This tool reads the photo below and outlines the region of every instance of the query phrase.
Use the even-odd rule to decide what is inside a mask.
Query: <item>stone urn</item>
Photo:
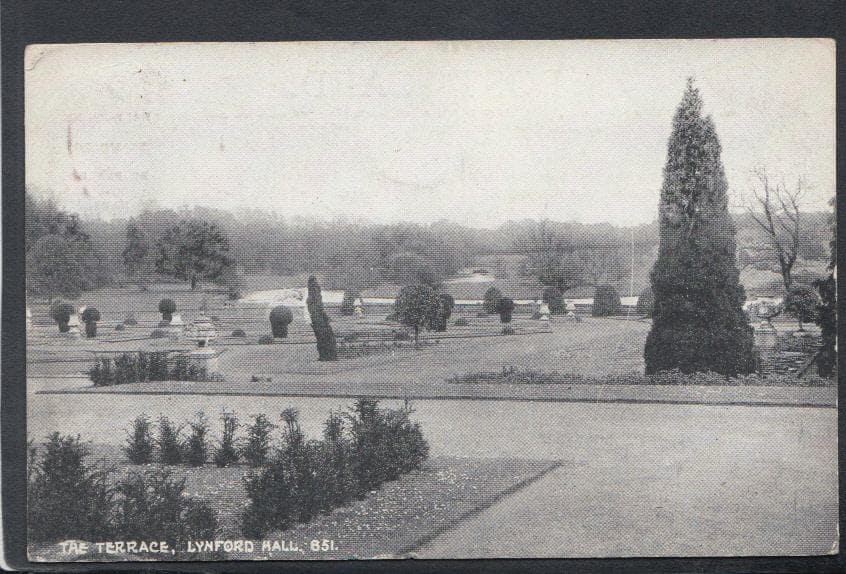
[[[545,302],[541,302],[538,308],[539,320],[548,322],[550,319],[550,312],[549,305]]]

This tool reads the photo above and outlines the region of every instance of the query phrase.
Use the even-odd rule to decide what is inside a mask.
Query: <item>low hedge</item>
[[[706,372],[685,374],[677,370],[660,372],[652,375],[647,375],[638,373],[612,374],[599,377],[592,377],[575,374],[560,373],[556,371],[539,371],[511,366],[498,371],[480,371],[457,375],[447,379],[449,383],[533,384],[584,384],[607,385],[635,385],[718,386],[771,386],[794,387],[826,387],[835,385],[835,381],[810,374],[800,378],[794,374],[789,375],[773,374],[765,376],[758,374],[742,375],[735,377],[727,377],[718,373]]]
[[[189,361],[188,357],[181,355],[177,356],[173,361],[169,361],[167,353],[163,352],[142,352],[133,353],[121,353],[113,358],[98,358],[88,370],[89,379],[97,386],[108,386],[141,382],[174,380],[181,381],[206,381],[213,380],[204,367],[200,367]]]

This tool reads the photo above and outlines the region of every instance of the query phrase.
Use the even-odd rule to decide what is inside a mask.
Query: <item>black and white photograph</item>
[[[26,357],[26,536],[29,561],[46,563],[298,560],[819,556],[839,553],[837,370],[835,41],[824,38],[203,42],[30,44],[24,56]]]

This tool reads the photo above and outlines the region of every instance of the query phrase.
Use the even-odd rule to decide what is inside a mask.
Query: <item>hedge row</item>
[[[206,369],[195,364],[185,355],[178,355],[171,363],[166,352],[131,352],[117,355],[114,359],[108,358],[98,358],[88,370],[88,376],[95,386],[107,386],[152,381],[164,381],[168,380],[183,381],[207,381],[213,378],[207,373]]]

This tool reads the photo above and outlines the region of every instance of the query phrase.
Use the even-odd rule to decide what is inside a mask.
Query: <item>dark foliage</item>
[[[497,303],[497,313],[499,314],[501,323],[510,323],[512,319],[512,316],[515,305],[513,299],[506,297],[500,297]]]
[[[122,324],[117,324],[114,328],[115,331],[124,331],[125,329],[125,325],[121,323]]]
[[[172,314],[176,311],[177,307],[175,302],[171,299],[165,298],[160,301],[158,307],[159,312],[162,314],[162,320],[168,323],[172,320]]]
[[[566,310],[562,293],[557,287],[551,286],[544,289],[543,294],[542,301],[548,304],[551,314],[556,315],[564,314]]]
[[[425,285],[413,285],[402,287],[395,301],[394,309],[400,323],[413,329],[415,342],[419,337],[420,329],[431,325],[438,312],[440,302],[433,288]]]
[[[334,333],[327,315],[323,306],[321,291],[320,287],[315,277],[311,276],[308,280],[308,289],[307,306],[311,319],[312,326],[316,339],[318,353],[320,361],[333,361],[337,360],[337,345]]]
[[[208,420],[204,413],[200,410],[196,415],[194,420],[189,423],[191,432],[186,441],[185,448],[185,459],[188,464],[195,467],[203,466],[207,461],[209,452],[209,448],[207,436],[209,431]]]
[[[485,293],[483,299],[483,310],[488,314],[498,313],[497,308],[498,301],[502,297],[502,293],[497,288],[492,286]]]
[[[446,332],[448,322],[455,304],[453,296],[443,293],[437,296],[438,307],[430,320],[430,329],[437,332]]]
[[[131,464],[147,464],[152,462],[152,457],[154,445],[151,430],[152,426],[148,418],[142,414],[133,420],[133,427],[131,432],[127,432],[127,440],[123,450],[126,455]]]
[[[754,371],[757,362],[752,331],[741,308],[745,295],[735,262],[735,228],[727,209],[727,184],[720,156],[720,146],[713,121],[702,115],[702,101],[698,91],[690,82],[676,114],[669,143],[659,210],[660,220],[660,237],[659,254],[651,275],[654,300],[652,328],[647,338],[644,354],[647,374],[676,369],[686,372],[712,371],[731,376]]]
[[[30,452],[28,471],[28,487],[27,524],[30,541],[55,541],[71,539],[104,540],[115,534],[110,520],[110,511],[113,495],[108,485],[108,470],[86,464],[86,458],[90,456],[89,448],[80,442],[79,437],[62,436],[57,432],[51,434],[41,448],[40,457],[33,448]]]
[[[799,322],[799,331],[803,330],[803,323],[814,321],[817,315],[817,308],[819,301],[817,293],[812,286],[804,285],[794,285],[788,292],[784,302],[784,307],[785,311]]]
[[[271,335],[263,335],[257,339],[257,344],[262,345],[266,345],[273,344],[274,340],[273,336]]]
[[[293,314],[290,309],[280,305],[275,307],[271,310],[269,318],[271,325],[271,329],[273,338],[286,338],[288,334],[288,326],[293,320]]]
[[[346,289],[344,292],[343,299],[340,307],[340,311],[343,316],[352,316],[354,313],[355,302],[361,295],[359,291],[354,289]]]
[[[167,417],[162,415],[158,420],[158,433],[157,444],[159,451],[159,460],[162,464],[169,465],[181,464],[184,459],[184,449],[181,436],[181,427],[176,427]]]
[[[157,258],[155,263],[156,269],[159,273],[188,281],[191,289],[195,289],[199,280],[205,279],[218,281],[222,279],[225,270],[231,265],[229,241],[223,231],[215,224],[205,220],[191,219],[184,220],[170,228],[159,239],[156,244]]]
[[[636,312],[641,315],[644,315],[652,318],[654,302],[654,296],[651,287],[647,287],[640,293],[636,307]]]
[[[234,337],[241,338],[245,338],[246,334],[244,330],[240,329],[236,329],[232,331],[231,336]]]
[[[51,305],[50,310],[51,318],[57,323],[59,331],[64,333],[69,331],[69,323],[71,315],[75,312],[74,306],[68,303],[65,303],[59,300],[55,300]]]
[[[592,316],[597,317],[619,315],[622,310],[620,298],[615,288],[609,285],[601,285],[596,288],[594,298],[592,309]]]
[[[454,325],[460,327],[466,327],[470,325],[469,321],[465,318],[459,318],[455,320]]]
[[[819,294],[820,300],[818,305],[816,323],[821,327],[822,345],[817,360],[818,372],[821,377],[831,377],[836,376],[837,362],[837,353],[836,349],[837,339],[837,317],[836,282],[832,273],[827,279],[815,281],[814,286]]]
[[[86,307],[82,313],[80,318],[83,323],[85,323],[86,329],[86,336],[90,338],[96,337],[97,327],[97,322],[102,318],[100,313],[95,307]]]
[[[247,436],[246,443],[242,451],[242,455],[247,464],[252,467],[265,466],[268,462],[268,456],[270,452],[271,440],[271,436],[273,429],[277,427],[271,423],[264,414],[253,415],[253,423],[247,427]]]
[[[105,386],[155,381],[175,380],[182,381],[205,381],[211,379],[205,369],[194,364],[185,355],[179,355],[169,366],[167,352],[138,352],[136,353],[122,353],[115,356],[114,361],[110,358],[98,358],[88,371],[89,379],[97,386]]]
[[[239,426],[240,426],[235,412],[224,411],[221,415],[221,420],[223,427],[222,437],[214,453],[214,461],[216,466],[221,467],[226,467],[231,466],[237,463],[239,459],[239,454],[235,435]]]

